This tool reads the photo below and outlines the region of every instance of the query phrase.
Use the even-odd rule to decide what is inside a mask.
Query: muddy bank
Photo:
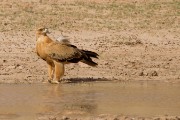
[[[63,79],[66,80],[71,79],[84,80],[88,79],[94,81],[100,81],[104,79],[113,80],[125,81],[144,80],[152,80],[172,82],[179,82],[180,75],[179,71],[180,67],[180,60],[178,55],[176,54],[180,52],[179,45],[179,38],[176,33],[171,33],[164,31],[158,32],[163,36],[160,36],[156,33],[140,32],[140,34],[134,37],[134,35],[138,33],[138,31],[133,31],[109,32],[108,33],[104,32],[83,31],[79,32],[63,33],[68,36],[69,36],[72,43],[80,48],[94,51],[98,53],[100,57],[97,61],[99,65],[96,67],[89,67],[82,63],[76,64],[70,64],[65,66],[66,70]],[[47,80],[47,68],[46,64],[43,60],[39,59],[34,51],[35,45],[35,38],[34,31],[30,31],[28,32],[14,32],[10,34],[8,33],[1,33],[0,38],[1,45],[0,46],[0,58],[1,56],[0,65],[0,77],[1,75],[0,83],[41,83]],[[61,34],[60,31],[56,31],[51,29],[53,31],[50,35],[54,40]],[[124,42],[122,38],[126,38],[132,40],[128,42]]]

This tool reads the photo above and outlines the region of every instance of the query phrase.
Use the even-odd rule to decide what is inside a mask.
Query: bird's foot
[[[51,82],[53,79],[54,78],[48,77],[48,82],[51,83]]]
[[[56,80],[49,80],[49,83],[54,84],[58,84],[60,83]]]

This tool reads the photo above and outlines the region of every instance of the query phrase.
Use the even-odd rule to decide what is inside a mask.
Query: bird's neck
[[[47,34],[45,33],[41,34],[43,33],[36,32],[36,41],[37,41],[39,37],[43,36],[47,36]]]
[[[41,36],[37,36],[36,40],[37,38],[37,42],[46,43],[50,43],[54,41],[48,36],[46,35],[39,35]]]

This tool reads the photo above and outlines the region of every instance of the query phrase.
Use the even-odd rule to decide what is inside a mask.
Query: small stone
[[[5,26],[9,24],[8,23],[4,23]]]
[[[18,67],[22,65],[18,64],[15,66]]]
[[[140,72],[139,75],[140,76],[144,76],[144,72]]]
[[[107,62],[105,62],[104,65],[109,65],[109,63]]]
[[[155,71],[154,70],[151,74],[151,76],[158,76],[158,73]]]
[[[3,60],[4,63],[8,61],[7,60]]]

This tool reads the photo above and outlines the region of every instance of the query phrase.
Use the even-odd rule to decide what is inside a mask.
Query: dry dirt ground
[[[98,67],[90,67],[82,63],[76,64],[70,64],[66,66],[66,71],[63,79],[72,82],[97,81],[111,80],[126,81],[144,80],[153,81],[180,82],[180,19],[179,15],[180,2],[177,0],[99,0],[90,0],[86,1],[80,0],[61,0],[1,0],[0,5],[0,55],[0,83],[41,83],[47,81],[47,67],[45,62],[37,57],[38,56],[34,53],[35,43],[35,29],[41,26],[45,26],[49,28],[51,32],[50,37],[56,39],[62,34],[69,37],[72,44],[76,45],[78,48],[90,50],[97,52],[100,56],[96,61],[99,63]]]

